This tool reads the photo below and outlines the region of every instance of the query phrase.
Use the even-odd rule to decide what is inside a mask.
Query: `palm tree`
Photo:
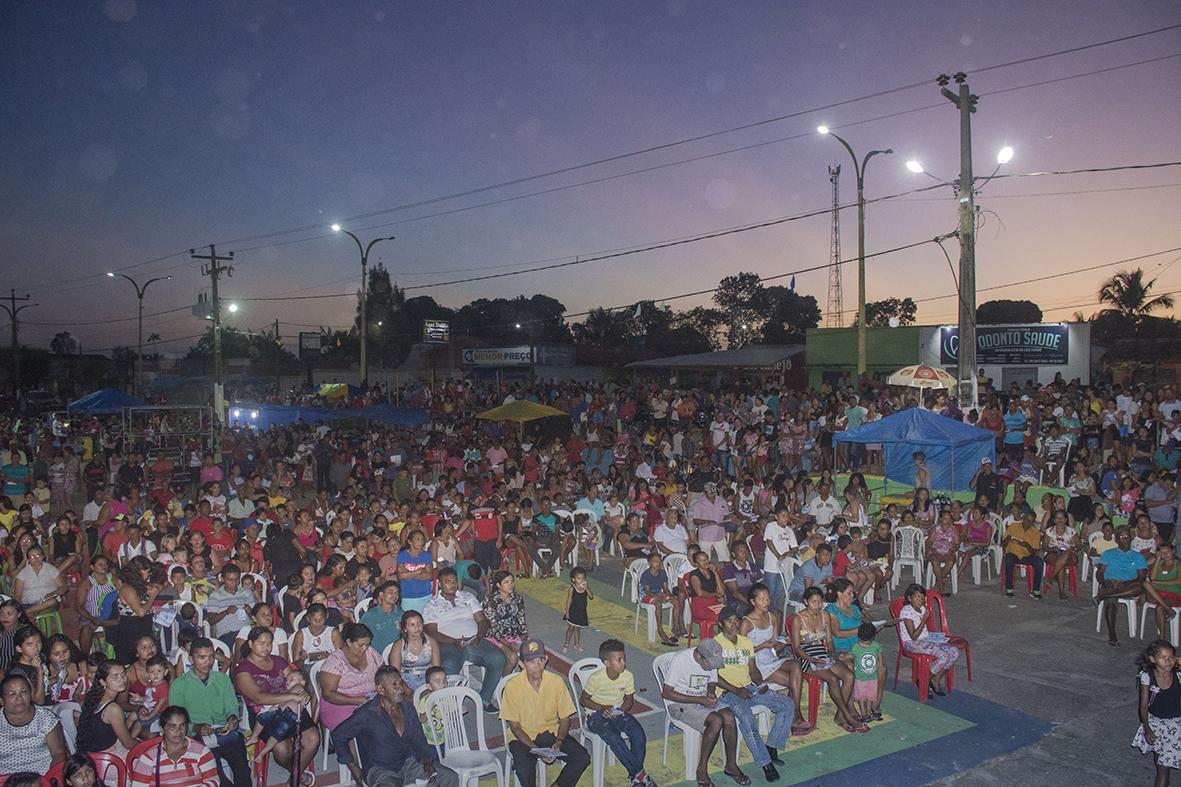
[[[80,350],[78,340],[68,331],[56,333],[50,343],[50,350],[55,354],[77,354]]]
[[[157,333],[151,333],[146,340],[148,344],[152,345],[153,349],[153,355],[158,351],[156,347],[157,343],[161,341],[161,336]]]
[[[1138,330],[1145,318],[1155,311],[1174,308],[1175,300],[1169,293],[1151,297],[1151,291],[1156,283],[1156,279],[1145,282],[1144,271],[1139,268],[1131,272],[1123,271],[1117,273],[1100,288],[1099,295],[1099,302],[1111,306],[1103,312],[1118,315],[1133,325]]]

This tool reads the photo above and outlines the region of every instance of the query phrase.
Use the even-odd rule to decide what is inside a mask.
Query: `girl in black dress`
[[[587,607],[589,599],[593,599],[593,593],[588,587],[586,570],[580,566],[571,570],[571,584],[568,590],[564,620],[568,623],[562,652],[567,653],[572,640],[575,648],[579,652],[584,650],[581,644],[581,630],[589,626]]]

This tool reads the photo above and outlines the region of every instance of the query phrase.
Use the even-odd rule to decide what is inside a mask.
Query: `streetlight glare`
[[[235,303],[230,303],[227,308],[229,312],[234,313],[238,311],[238,305]]]
[[[818,133],[822,135],[826,135],[830,133],[829,127],[825,125],[821,125],[816,128]]]
[[[516,323],[515,326],[516,329],[521,329],[521,327],[522,327],[520,323]]]
[[[115,275],[115,273],[111,272],[107,272],[106,275],[113,278]]]
[[[1014,152],[1013,148],[1009,146],[1005,146],[997,153],[997,163],[1001,165],[1008,163],[1013,158]]]
[[[335,232],[340,232],[342,228],[341,229],[341,224],[335,223],[331,225],[331,229]]]
[[[924,174],[924,169],[921,163],[916,160],[910,160],[906,162],[906,167],[911,173],[918,174]]]

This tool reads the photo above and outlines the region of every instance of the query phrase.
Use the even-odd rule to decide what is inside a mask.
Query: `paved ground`
[[[963,659],[957,667],[956,691],[923,707],[907,683],[908,667],[904,662],[898,695],[886,694],[887,722],[866,735],[847,735],[831,725],[832,705],[821,706],[821,729],[805,739],[793,738],[779,784],[917,785],[921,784],[1070,786],[1149,784],[1153,775],[1151,760],[1128,745],[1137,726],[1133,664],[1145,641],[1127,639],[1126,622],[1121,613],[1121,647],[1113,648],[1094,629],[1095,609],[1088,597],[1060,601],[1055,594],[1038,603],[1022,595],[1006,600],[995,580],[981,588],[966,584],[947,604],[952,630],[972,642],[975,681],[968,683]],[[628,645],[629,665],[637,679],[638,698],[652,708],[641,716],[649,741],[648,767],[662,787],[685,785],[679,734],[670,735],[667,766],[660,765],[664,731],[661,701],[651,669],[652,656],[668,649],[646,641],[643,622],[634,634],[631,607],[618,594],[622,575],[617,560],[607,557],[592,577],[591,630],[584,632],[584,652],[561,656],[565,580],[522,580],[531,630],[546,641],[552,654],[551,667],[564,674],[569,663],[596,652],[598,644],[609,635],[623,638]],[[626,776],[617,764],[606,772],[607,785],[626,785]],[[896,641],[888,631],[882,641],[892,675]],[[742,768],[757,786],[765,783],[745,753]],[[500,746],[498,721],[488,715],[486,727],[493,746]],[[721,775],[721,760],[715,758],[713,772],[717,787],[731,787],[735,783]],[[336,784],[335,758],[330,758],[330,772],[320,774],[318,784]],[[870,610],[873,618],[885,617],[884,602]],[[283,770],[272,768],[271,784],[282,778]],[[589,769],[580,784],[591,785]]]

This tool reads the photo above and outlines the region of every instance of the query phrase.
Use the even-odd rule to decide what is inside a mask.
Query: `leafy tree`
[[[896,319],[899,326],[910,325],[915,322],[917,311],[917,305],[910,296],[902,299],[892,298],[866,303],[866,323],[868,327],[891,327],[891,319]],[[852,324],[857,325],[856,316]]]
[[[50,343],[50,349],[52,353],[56,355],[77,354],[80,352],[80,346],[78,340],[69,331],[64,331],[55,334]]]
[[[766,287],[763,296],[767,318],[762,328],[759,343],[766,344],[786,344],[802,342],[807,329],[817,327],[821,318],[821,310],[815,298],[810,295],[801,295],[794,290],[781,286]]]
[[[1138,331],[1145,317],[1156,311],[1173,308],[1175,304],[1174,298],[1167,293],[1152,297],[1152,290],[1156,283],[1156,279],[1146,282],[1143,270],[1138,268],[1134,271],[1121,271],[1103,284],[1099,292],[1099,301],[1111,307],[1105,311],[1117,313]]]
[[[553,298],[539,293],[527,298],[523,294],[511,299],[477,299],[456,311],[453,332],[476,337],[494,344],[567,343],[572,342],[572,334],[564,319],[565,305]]]
[[[619,365],[628,354],[638,321],[634,319],[630,310],[609,310],[602,308],[591,309],[582,322],[574,325],[572,329],[574,341],[582,350],[583,356],[600,365]]]
[[[1038,323],[1042,321],[1043,315],[1039,306],[1034,302],[1027,300],[1006,300],[1002,299],[985,302],[977,306],[976,320],[978,324],[989,325],[1012,323]]]
[[[713,295],[713,301],[725,315],[727,323],[727,345],[732,348],[742,347],[753,342],[761,333],[766,319],[766,292],[757,273],[749,272],[741,272],[734,275],[723,277]]]

